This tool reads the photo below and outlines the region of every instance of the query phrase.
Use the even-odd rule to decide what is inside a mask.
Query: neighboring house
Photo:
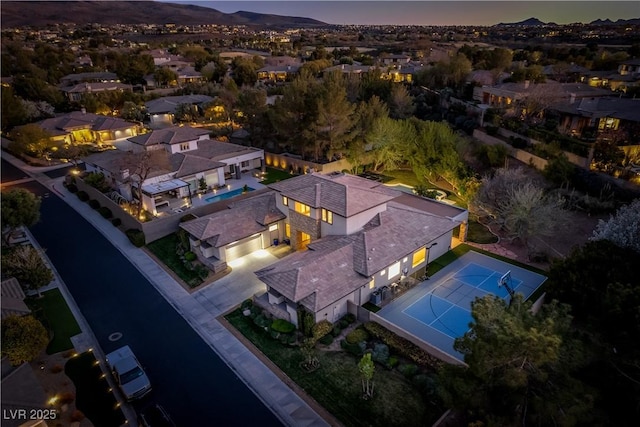
[[[614,138],[620,143],[637,144],[637,135],[640,135],[640,100],[616,97],[602,97],[600,98],[586,98],[572,102],[564,102],[555,104],[552,109],[558,114],[559,118],[558,130],[562,133],[582,137],[588,136],[597,139],[601,137]]]
[[[119,83],[120,81],[118,77],[115,73],[107,72],[87,72],[83,73],[70,74],[65,76],[60,79],[61,85],[66,86],[72,86],[76,85],[80,83]],[[82,59],[78,59],[79,62]],[[89,62],[91,61],[89,57]]]
[[[22,316],[31,313],[31,311],[24,302],[25,294],[21,286],[16,278],[4,279],[0,284],[1,289],[0,293],[1,301],[1,318],[3,319],[9,316],[14,315]]]
[[[297,75],[298,71],[301,66],[300,64],[294,64],[290,65],[271,65],[260,68],[257,72],[257,77],[259,81],[280,82],[290,81]]]
[[[80,83],[76,85],[65,87],[61,87],[60,89],[70,101],[77,102],[81,102],[84,94],[94,94],[108,92],[124,92],[126,91],[131,92],[133,89],[132,85],[125,84],[117,82],[108,82],[104,83],[100,82],[101,83]]]
[[[37,125],[52,135],[53,140],[65,143],[83,143],[112,144],[116,141],[128,138],[139,134],[139,125],[119,118],[88,113],[83,110],[69,113],[37,122]]]
[[[631,59],[620,63],[618,67],[618,73],[621,75],[629,75],[640,74],[640,59]]]
[[[1,387],[2,391],[1,408],[3,414],[2,427],[41,427],[54,424],[47,424],[46,418],[51,422],[52,417],[55,416],[55,412],[47,403],[48,396],[36,376],[32,367],[28,362],[16,367],[12,366],[5,356],[1,361]]]
[[[551,82],[536,84],[526,81],[519,83],[506,83],[496,86],[487,86],[483,87],[479,90],[482,104],[487,104],[494,108],[512,108],[520,102],[525,100],[529,96],[534,96],[538,98],[546,98],[549,102],[554,101],[558,101],[563,99],[574,100],[590,97],[599,97],[611,95],[610,91],[579,83],[565,83]]]
[[[132,148],[131,153],[119,150],[94,154],[84,159],[88,173],[93,171],[103,173],[114,188],[128,201],[134,200],[138,195],[137,188],[142,188],[142,205],[145,210],[155,215],[163,212],[191,205],[191,197],[199,191],[203,182],[208,190],[224,186],[227,178],[239,178],[242,171],[262,168],[264,156],[263,150],[217,141],[210,140],[208,130],[180,126],[158,130],[129,139]],[[144,181],[140,184],[141,159],[151,166],[150,172]]]
[[[255,273],[267,286],[267,300],[282,317],[297,325],[296,312],[299,304],[314,314],[317,320],[325,319],[333,321],[345,314],[349,303],[360,305],[369,300],[371,293],[398,280],[402,276],[424,274],[427,256],[433,259],[447,252],[459,240],[465,241],[468,212],[463,209],[397,191],[376,182],[343,173],[325,175],[314,173],[296,177],[269,185],[271,191],[235,203],[228,209],[179,225],[190,234],[192,250],[209,265],[229,261],[257,250],[266,248],[277,242],[288,242],[297,252]],[[256,217],[250,216],[249,211],[256,212]]]
[[[411,57],[406,55],[389,55],[387,56],[381,57],[380,60],[384,65],[404,65],[408,64],[411,60]]]
[[[173,126],[175,117],[178,106],[185,104],[190,105],[197,110],[202,111],[202,105],[211,102],[215,98],[205,95],[185,95],[183,96],[171,96],[159,98],[145,103],[147,114],[149,115],[150,125],[155,127],[162,126]]]
[[[361,77],[377,67],[364,65],[354,64],[339,64],[334,66],[329,67],[323,70],[323,74],[327,74],[333,72],[338,71],[345,75]]]

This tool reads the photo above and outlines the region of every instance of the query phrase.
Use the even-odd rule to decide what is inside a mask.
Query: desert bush
[[[351,313],[347,313],[347,314],[343,316],[340,320],[342,321],[346,321],[349,324],[351,324],[355,322],[356,320],[356,316]]]
[[[145,233],[140,230],[134,229],[128,229],[125,233],[133,245],[137,247],[141,247],[145,245],[145,239],[146,241],[144,234]]]
[[[184,255],[185,260],[190,262],[195,260],[197,258],[196,254],[190,251],[188,253],[187,251]]]
[[[332,323],[326,320],[322,320],[314,325],[312,328],[312,333],[313,337],[320,338],[318,337],[323,337],[332,331],[333,327]]]
[[[398,367],[398,370],[407,378],[411,378],[415,376],[418,372],[418,368],[416,365],[412,364],[403,364]]]
[[[67,185],[67,190],[72,193],[76,193],[78,190],[77,186],[74,184],[71,184]]]
[[[111,210],[105,206],[103,206],[99,208],[98,211],[105,219],[108,219],[112,217],[113,215]]]
[[[113,218],[111,221],[112,225],[116,227],[120,226],[122,222],[120,218]]]
[[[380,363],[384,365],[387,365],[389,357],[389,348],[386,344],[376,343],[374,347],[372,354],[372,360],[376,362]]]
[[[365,330],[361,328],[357,328],[347,334],[346,339],[347,343],[351,344],[355,344],[363,341],[367,341],[369,337],[369,335],[366,330]]]
[[[366,343],[363,341],[356,343],[352,343],[354,344],[348,343],[345,338],[345,340],[340,341],[341,348],[347,352],[358,357],[362,356],[366,348]]]
[[[100,208],[100,204],[97,200],[93,199],[90,199],[88,203],[91,208],[95,210],[99,209]]]
[[[342,330],[342,329],[339,324],[339,322],[333,326],[331,333],[332,334],[334,338],[335,337],[339,336]]]
[[[275,319],[272,324],[271,326],[272,330],[285,334],[289,334],[293,332],[296,328],[295,325],[290,322],[283,319]]]
[[[78,198],[80,200],[84,202],[88,201],[90,197],[89,196],[86,192],[81,190],[76,193],[76,195]]]
[[[330,333],[329,333],[319,339],[318,342],[319,342],[324,345],[330,345],[334,340],[334,336]]]

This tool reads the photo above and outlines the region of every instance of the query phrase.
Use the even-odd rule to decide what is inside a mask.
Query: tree
[[[36,124],[27,124],[16,129],[13,133],[13,140],[10,144],[10,149],[18,153],[31,155],[35,157],[42,158],[53,145],[51,138],[51,134]]]
[[[373,164],[373,168],[375,171],[396,169],[405,159],[404,154],[403,144],[414,139],[415,130],[409,122],[405,120],[396,120],[386,117],[376,119],[369,133],[366,138],[371,145],[371,153]]]
[[[167,67],[162,67],[157,69],[153,74],[154,80],[158,86],[163,87],[167,87],[173,84],[177,81],[177,75],[174,71]]]
[[[142,206],[143,197],[142,186],[152,171],[165,170],[170,170],[169,160],[165,150],[153,150],[155,151],[128,152],[123,161],[122,169],[130,169],[130,175],[132,191],[138,201],[135,216],[139,218],[141,216],[143,205]]]
[[[177,104],[174,115],[177,122],[195,122],[200,115],[196,106],[192,104],[186,103],[182,103],[178,105]]]
[[[499,225],[506,232],[508,237],[513,240],[517,239],[531,250],[533,246],[530,238],[540,236],[551,236],[561,225],[566,216],[562,206],[562,199],[545,194],[544,190],[528,178],[521,169],[512,170],[504,169],[498,169],[493,177],[485,177],[481,186],[470,206],[472,212],[479,216]]]
[[[40,215],[40,211],[41,199],[26,189],[19,188],[15,188],[10,190],[2,192],[0,211],[1,211],[1,222],[3,235],[6,240],[16,228],[22,226],[30,227],[39,221]]]
[[[346,145],[354,136],[350,131],[354,122],[353,115],[355,108],[347,99],[345,86],[341,74],[336,72],[324,77],[317,108],[318,113],[315,125],[317,131],[314,154],[316,162],[323,157],[330,159],[335,155],[341,157],[346,149]]]
[[[628,248],[640,253],[640,199],[637,199],[629,204],[619,208],[615,215],[610,217],[608,221],[600,219],[596,228],[590,240],[594,241],[601,240],[607,240],[623,248]]]
[[[145,116],[144,107],[140,105],[138,105],[134,102],[130,101],[125,101],[121,110],[120,116],[125,120],[134,121],[138,121],[140,122],[144,120]]]
[[[576,327],[591,352],[589,364],[581,370],[581,377],[598,391],[596,403],[597,412],[607,417],[597,425],[632,425],[627,421],[640,418],[640,408],[637,404],[640,400],[640,284],[637,273],[640,262],[640,253],[617,245],[610,240],[594,240],[576,249],[567,257],[553,264],[548,274],[547,289],[549,297],[571,305]]]
[[[0,91],[1,99],[1,126],[3,133],[10,128],[27,123],[28,119],[22,100],[14,94],[14,90],[10,87],[6,87]]]
[[[592,162],[592,166],[596,169],[602,171],[608,171],[612,170],[614,166],[622,164],[625,157],[624,153],[617,145],[614,139],[600,139],[595,142],[594,151]]]
[[[333,329],[333,325],[328,320],[322,320],[311,327],[311,336],[304,339],[300,348],[304,358],[302,365],[306,370],[311,371],[317,369],[319,366],[319,361],[315,354],[315,346],[318,340],[327,334]]]
[[[257,81],[257,72],[260,67],[254,60],[241,57],[237,57],[233,59],[231,66],[233,78],[237,85],[240,87],[245,85],[250,86],[254,85]]]
[[[10,276],[14,276],[19,281],[28,289],[33,290],[38,292],[38,296],[40,296],[40,289],[50,283],[54,278],[52,272],[45,264],[37,250],[31,246],[24,246],[20,245],[5,253],[3,257],[3,268],[6,274]]]
[[[392,87],[389,103],[391,117],[397,119],[406,119],[412,116],[415,110],[412,97],[409,93],[404,85],[397,84]]]
[[[372,381],[375,371],[375,367],[374,363],[371,358],[371,353],[365,353],[362,357],[358,364],[358,369],[362,377],[363,398],[367,400],[373,397],[374,389],[374,382]]]
[[[265,90],[261,89],[245,89],[240,92],[237,101],[237,107],[240,112],[238,120],[243,127],[249,134],[248,138],[251,143],[255,144],[264,140],[264,136],[263,132],[267,127],[267,94]]]
[[[585,422],[591,414],[589,400],[576,399],[574,393],[586,391],[583,385],[569,374],[580,367],[582,349],[570,336],[570,323],[569,306],[560,304],[555,301],[542,306],[539,312],[533,314],[531,302],[524,302],[521,294],[516,294],[509,305],[504,299],[491,295],[476,299],[472,304],[472,321],[469,331],[455,341],[454,348],[464,356],[464,360],[468,367],[449,366],[440,371],[441,394],[446,404],[471,414],[470,422],[478,420],[497,425],[547,425],[552,424],[568,425],[581,419]]]
[[[46,347],[49,341],[49,337],[46,329],[39,321],[29,314],[28,316],[10,316],[2,320],[2,352],[3,356],[7,356],[11,364],[15,366],[34,360]]]
[[[547,180],[558,186],[566,185],[570,183],[575,173],[576,166],[568,160],[567,156],[563,153],[560,153],[548,162],[543,171],[543,174]]]

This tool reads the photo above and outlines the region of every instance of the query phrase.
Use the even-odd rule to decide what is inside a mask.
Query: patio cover
[[[164,181],[156,183],[144,184],[142,188],[143,193],[152,196],[163,193],[180,188],[189,186],[188,183],[179,179],[171,179],[173,180]]]

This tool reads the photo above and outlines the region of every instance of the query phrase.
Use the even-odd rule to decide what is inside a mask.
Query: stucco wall
[[[266,153],[264,154],[266,166],[284,170],[287,171],[293,170],[294,173],[306,173],[312,171],[320,172],[326,174],[333,172],[340,172],[346,169],[351,169],[351,163],[346,159],[341,159],[333,162],[325,163],[317,163],[300,159],[282,154]]]

